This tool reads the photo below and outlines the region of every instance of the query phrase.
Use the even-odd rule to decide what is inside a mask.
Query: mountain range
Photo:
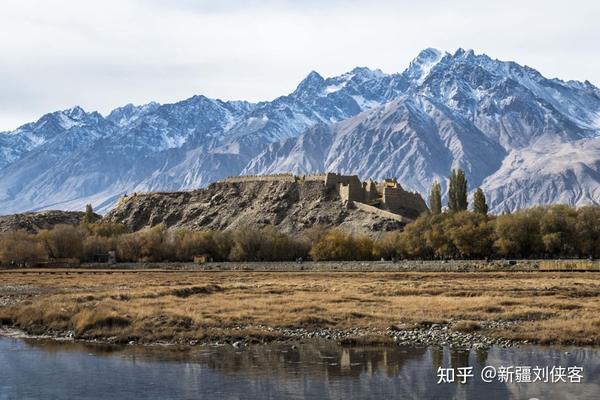
[[[439,180],[445,189],[450,169],[463,168],[471,191],[480,186],[486,194],[491,211],[497,213],[540,204],[564,203],[573,205],[600,204],[600,90],[590,83],[546,78],[534,69],[461,49],[451,53],[426,48],[401,73],[390,74],[362,67],[329,79],[313,71],[289,94],[267,102],[224,101],[197,96],[172,104],[125,105],[104,116],[78,107],[48,114],[13,131],[0,133],[0,214],[47,209],[81,210],[89,202],[97,212],[107,212],[124,193],[198,188],[230,175],[290,172],[297,174],[330,171],[359,175],[362,179],[396,177],[405,189],[419,192],[425,197],[432,181]]]

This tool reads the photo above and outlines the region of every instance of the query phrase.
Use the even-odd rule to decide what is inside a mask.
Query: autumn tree
[[[577,255],[578,239],[576,230],[577,224],[577,212],[575,208],[565,205],[555,205],[543,209],[545,210],[539,221],[541,238],[547,256],[569,257]]]
[[[81,228],[70,225],[62,224],[58,224],[53,229],[41,231],[38,235],[39,240],[43,243],[50,258],[54,259],[73,258],[81,258],[83,251],[83,239],[85,236],[81,229]]]
[[[407,225],[406,225],[399,238],[399,242],[401,246],[401,252],[412,258],[432,258],[434,254],[433,250],[427,238],[431,224],[431,219],[436,216],[423,214],[415,220]]]
[[[311,258],[316,261],[353,260],[370,260],[374,258],[374,245],[372,240],[366,236],[354,236],[338,230],[330,230],[315,243],[313,245],[310,251]]]
[[[47,254],[43,245],[37,238],[36,236],[22,231],[17,231],[8,233],[0,234],[0,261],[6,263],[13,263],[19,265],[32,265],[47,258]]]
[[[374,243],[374,253],[375,257],[379,259],[382,258],[388,260],[393,259],[397,259],[402,257],[402,246],[400,242],[400,232],[388,232],[381,238]]]
[[[483,258],[488,257],[493,253],[494,233],[494,226],[488,221],[488,217],[480,213],[464,211],[456,213],[452,213],[449,218],[449,222],[445,228],[454,248],[456,249],[460,258]]]
[[[309,250],[309,246],[308,242],[301,239],[297,239],[282,233],[272,226],[267,226],[258,230],[250,228],[235,231],[233,237],[233,245],[230,252],[229,259],[233,261],[292,261],[300,257],[307,258]]]
[[[536,207],[531,209],[518,211],[512,214],[508,214],[502,215],[496,218],[494,226],[496,235],[494,246],[499,255],[503,257],[516,257],[529,258],[536,257],[542,254],[544,249],[544,245],[541,239],[539,222],[543,216],[544,210],[540,207]]]

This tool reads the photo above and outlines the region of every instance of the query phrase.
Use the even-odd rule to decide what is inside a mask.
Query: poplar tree
[[[474,211],[481,214],[486,215],[487,215],[488,209],[488,205],[487,205],[485,196],[483,191],[481,188],[477,188],[474,195],[474,204],[473,202]]]
[[[442,209],[441,194],[441,187],[440,182],[434,181],[431,186],[429,196],[429,203],[432,214],[440,214]]]
[[[448,197],[448,207],[450,211],[455,212],[462,211],[466,210],[468,206],[467,197],[467,181],[463,169],[454,169],[450,178]]]

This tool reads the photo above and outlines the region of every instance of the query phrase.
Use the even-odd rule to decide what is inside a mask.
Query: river
[[[600,397],[600,348],[553,348],[531,347],[460,352],[437,348],[413,347],[342,347],[326,340],[295,344],[283,343],[236,348],[232,346],[202,346],[180,349],[169,347],[115,346],[0,336],[0,400],[17,399],[263,399],[453,399],[555,399],[596,399]],[[527,382],[522,368],[518,375],[503,374],[500,367],[518,367],[556,367],[548,383]],[[485,367],[497,371],[497,376],[488,383],[483,380],[481,372]],[[441,373],[454,371],[454,383],[438,383]],[[463,384],[459,382],[459,367],[462,376],[472,374]],[[500,376],[510,376],[511,382],[500,382]],[[577,375],[582,377],[580,383],[570,381]],[[579,375],[574,367],[583,369]]]

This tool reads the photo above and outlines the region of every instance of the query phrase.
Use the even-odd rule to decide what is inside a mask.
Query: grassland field
[[[17,328],[33,334],[71,335],[75,338],[147,343],[158,342],[196,342],[245,340],[264,341],[280,339],[282,328],[304,328],[308,330],[362,328],[382,333],[394,325],[409,328],[437,324],[447,324],[449,329],[481,331],[484,335],[543,344],[600,345],[600,272],[339,272],[297,271],[290,272],[224,271],[180,271],[146,270],[44,269],[40,270],[0,270],[0,323],[6,327]],[[485,328],[488,321],[511,321],[510,328]]]

